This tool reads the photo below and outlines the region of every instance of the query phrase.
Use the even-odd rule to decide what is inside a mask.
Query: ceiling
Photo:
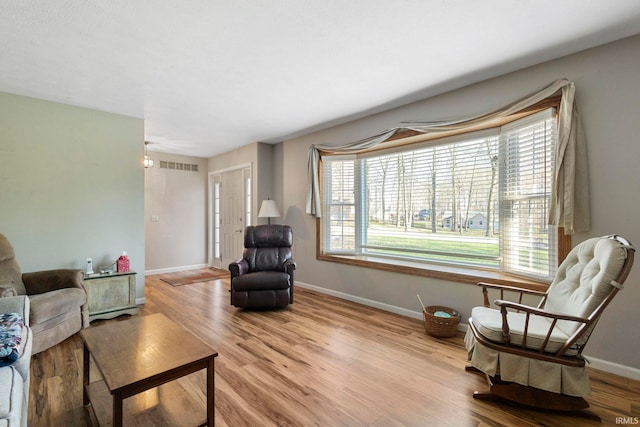
[[[640,0],[319,0],[134,0],[1,0],[0,5],[0,91],[44,99],[145,119],[145,137],[151,150],[206,158],[256,141],[275,142],[405,104],[472,83],[632,35],[640,33]]]

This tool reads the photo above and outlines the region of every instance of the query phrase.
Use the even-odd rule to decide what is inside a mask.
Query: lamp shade
[[[261,207],[258,214],[258,217],[263,218],[269,218],[275,217],[279,217],[280,213],[276,204],[274,200],[267,199],[262,201]]]
[[[276,204],[275,200],[266,199],[268,200],[263,200],[258,216],[262,218],[279,217],[280,213]]]

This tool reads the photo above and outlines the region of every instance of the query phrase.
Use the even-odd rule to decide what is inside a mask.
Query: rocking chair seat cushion
[[[472,308],[472,314],[470,320],[482,336],[492,341],[499,343],[504,343],[502,331],[502,317],[499,310],[480,306]],[[530,315],[526,343],[526,348],[536,350],[540,350],[543,344],[551,324],[550,319],[540,316]],[[510,342],[512,345],[521,346],[523,342],[526,316],[526,313],[509,312],[507,316],[510,332]],[[568,340],[569,336],[557,327],[555,327],[545,348],[546,352],[557,352]],[[576,354],[576,349],[571,348],[565,354],[569,356]]]

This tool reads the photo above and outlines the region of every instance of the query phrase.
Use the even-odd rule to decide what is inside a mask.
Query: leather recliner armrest
[[[28,295],[40,294],[59,289],[76,287],[84,290],[83,279],[83,274],[82,270],[76,269],[56,269],[51,270],[23,273],[22,278]]]
[[[236,261],[229,264],[230,277],[232,279],[248,272],[249,270],[249,265],[247,260],[245,259],[240,259]]]
[[[297,266],[296,262],[292,259],[288,259],[283,265],[284,268],[287,273],[292,274],[292,273],[297,267]]]

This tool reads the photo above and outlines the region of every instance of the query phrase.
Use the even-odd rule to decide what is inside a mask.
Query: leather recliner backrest
[[[245,230],[244,241],[245,247],[243,257],[249,262],[249,272],[260,271],[284,271],[284,263],[293,256],[291,248],[293,242],[292,231],[291,227],[287,225],[270,225],[247,226]]]

